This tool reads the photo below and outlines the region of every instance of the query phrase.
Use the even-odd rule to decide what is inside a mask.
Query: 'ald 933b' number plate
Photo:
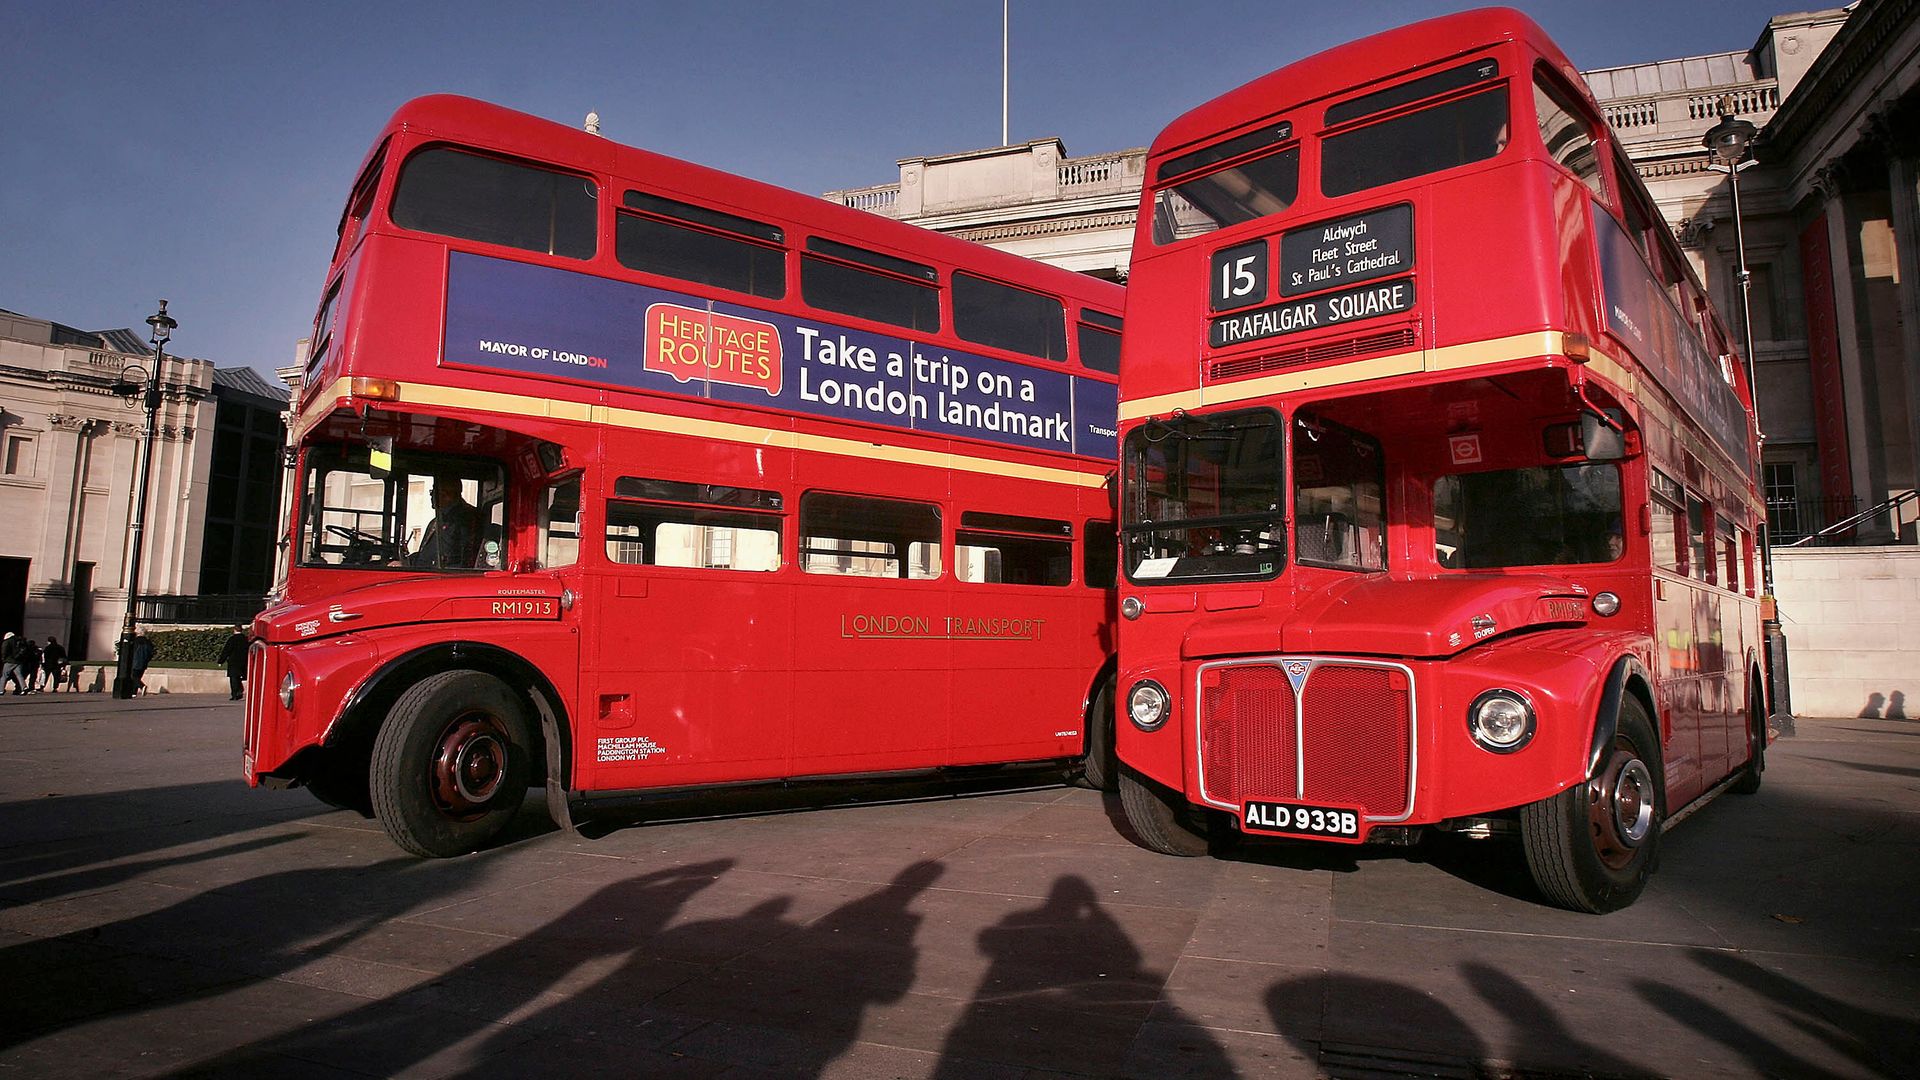
[[[1244,806],[1243,821],[1248,830],[1323,839],[1359,842],[1361,835],[1361,816],[1358,809],[1310,806],[1275,802],[1249,801]]]

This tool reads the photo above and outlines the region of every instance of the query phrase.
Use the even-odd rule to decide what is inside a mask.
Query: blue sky
[[[310,324],[351,174],[380,126],[401,101],[434,91],[468,94],[573,125],[596,109],[608,137],[811,193],[895,181],[897,158],[991,146],[1000,142],[1000,0],[577,3],[476,0],[460,3],[107,3],[8,0],[0,31],[0,307],[91,329],[141,325],[163,295],[180,323],[173,347],[223,365],[284,365]],[[1075,156],[1143,145],[1174,115],[1247,80],[1333,44],[1472,4],[1384,0],[1285,2],[1012,0],[1011,139],[1059,136]],[[1748,48],[1779,7],[1743,0],[1555,0],[1525,6],[1583,69]]]

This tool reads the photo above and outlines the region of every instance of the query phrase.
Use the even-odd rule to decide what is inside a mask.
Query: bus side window
[[[1689,492],[1687,496],[1688,574],[1698,580],[1711,582],[1714,577],[1713,566],[1709,545],[1709,534],[1711,530],[1711,512],[1700,498]]]
[[[539,524],[541,548],[540,562],[541,568],[552,569],[574,565],[578,558],[580,527],[580,478],[578,474],[553,482],[545,492]]]
[[[1721,584],[1730,591],[1739,591],[1741,581],[1740,566],[1741,538],[1739,526],[1729,525],[1720,537],[1720,544],[1723,556],[1723,574]]]
[[[940,506],[930,504],[810,491],[802,496],[800,514],[800,551],[803,572],[814,574],[921,579],[936,579],[942,574]]]
[[[1653,547],[1653,566],[1682,576],[1686,572],[1686,564],[1682,559],[1687,546],[1680,541],[1680,510],[1661,498],[1651,498],[1647,503],[1647,509],[1653,512],[1653,533],[1649,538]]]
[[[1119,373],[1122,320],[1087,308],[1082,310],[1082,322],[1077,325],[1077,341],[1081,365],[1088,369],[1114,374]]]
[[[940,329],[938,274],[932,266],[815,237],[807,240],[801,267],[802,298],[806,304],[820,310],[841,313],[914,330],[936,332]]]
[[[1537,120],[1543,144],[1550,158],[1570,171],[1598,197],[1605,201],[1606,191],[1599,158],[1592,135],[1593,125],[1559,88],[1550,81],[1543,70],[1536,72],[1534,94]]]
[[[1069,522],[966,511],[961,516],[961,530],[955,534],[955,579],[966,582],[1050,586],[1066,586],[1072,581],[1072,530]]]
[[[1116,527],[1111,521],[1089,520],[1085,524],[1082,558],[1082,580],[1089,588],[1110,589],[1116,587],[1118,552]]]

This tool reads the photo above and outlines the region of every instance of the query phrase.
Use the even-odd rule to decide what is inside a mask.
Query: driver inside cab
[[[469,568],[474,566],[478,551],[480,518],[476,508],[464,500],[460,479],[447,473],[433,476],[430,494],[435,517],[427,527],[416,550],[408,557],[408,564],[417,567],[450,568]]]

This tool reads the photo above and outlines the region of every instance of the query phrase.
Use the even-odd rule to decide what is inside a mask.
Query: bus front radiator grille
[[[1302,698],[1306,763],[1304,801],[1315,805],[1358,805],[1368,816],[1399,817],[1407,813],[1412,739],[1410,686],[1405,673],[1394,669],[1323,664],[1314,667]]]
[[[1292,686],[1281,668],[1263,665],[1219,668],[1209,672],[1203,691],[1201,736],[1204,794],[1219,802],[1236,805],[1242,797],[1292,794],[1297,784],[1296,701]]]
[[[260,733],[259,726],[264,715],[266,695],[275,692],[265,686],[267,681],[268,649],[263,641],[255,641],[248,650],[246,678],[244,686],[244,762],[249,771],[256,758]]]
[[[1202,795],[1213,804],[1237,808],[1247,799],[1297,800],[1314,805],[1357,807],[1373,819],[1403,819],[1409,812],[1414,737],[1411,681],[1402,667],[1301,658],[1277,658],[1270,661],[1229,661],[1203,668],[1200,689],[1199,741]]]

